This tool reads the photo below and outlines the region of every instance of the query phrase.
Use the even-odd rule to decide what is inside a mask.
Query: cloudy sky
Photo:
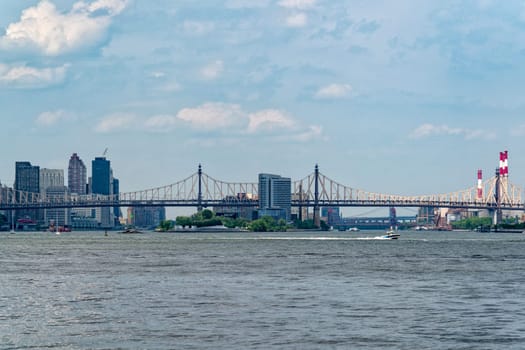
[[[499,151],[508,150],[511,182],[522,184],[525,170],[525,2],[514,0],[417,1],[413,0],[216,0],[197,1],[191,0],[21,0],[0,2],[0,77],[1,133],[0,182],[11,185],[14,179],[14,162],[24,159],[42,167],[67,169],[68,157],[76,151],[91,169],[91,160],[108,149],[107,155],[124,191],[155,187],[175,182],[195,172],[199,161],[210,176],[229,181],[256,181],[258,172],[272,172],[298,179],[310,173],[318,162],[323,173],[342,183],[365,190],[406,195],[448,192],[474,186],[478,167],[491,176],[498,163]]]

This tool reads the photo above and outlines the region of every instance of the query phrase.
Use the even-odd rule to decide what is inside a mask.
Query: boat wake
[[[333,241],[345,241],[366,240],[389,240],[392,239],[384,236],[366,237],[324,237],[318,236],[320,237],[259,237],[254,239],[267,240],[310,240]]]
[[[191,239],[206,241],[209,240],[232,241],[359,241],[382,240],[391,240],[393,239],[388,237],[384,236],[362,237],[334,237],[324,236],[302,237],[298,236],[262,237],[207,237],[196,237]]]

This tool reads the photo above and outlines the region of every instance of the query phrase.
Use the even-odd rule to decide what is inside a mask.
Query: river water
[[[379,240],[380,232],[335,233],[307,232],[271,234],[237,233],[205,233],[183,234],[150,233],[135,235],[72,232],[56,235],[49,233],[0,233],[0,349],[525,349],[525,235],[501,233],[403,232],[400,241]]]

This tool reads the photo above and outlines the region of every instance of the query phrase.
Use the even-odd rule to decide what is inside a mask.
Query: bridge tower
[[[198,203],[197,209],[198,211],[202,211],[203,210],[202,201],[202,167],[200,163],[198,166],[198,192],[197,205]]]
[[[303,192],[302,183],[300,183],[299,186],[299,209],[298,218],[301,223],[303,220],[302,210],[303,208]]]
[[[315,173],[314,171],[315,177],[315,183],[314,200],[313,217],[314,221],[314,225],[318,228],[320,227],[320,218],[319,197],[319,168],[317,163],[315,166]]]
[[[494,215],[493,222],[497,230],[497,226],[502,220],[502,215],[501,204],[502,200],[501,175],[501,168],[496,168],[495,175],[496,177],[496,181],[494,195],[496,203],[496,208],[494,212]]]
[[[389,210],[389,214],[390,226],[393,228],[397,228],[398,224],[396,212],[396,208],[394,207],[390,207]]]

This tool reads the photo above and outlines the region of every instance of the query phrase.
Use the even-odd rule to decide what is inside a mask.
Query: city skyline
[[[451,192],[476,185],[478,168],[487,178],[493,175],[500,151],[509,150],[509,176],[514,184],[522,184],[525,173],[522,150],[525,145],[524,99],[520,90],[525,73],[525,7],[522,2],[469,1],[389,2],[298,0],[253,1],[237,0],[196,3],[189,1],[78,1],[51,0],[2,3],[0,9],[0,99],[2,104],[3,154],[0,158],[0,182],[13,185],[16,161],[28,161],[43,168],[67,170],[70,154],[77,153],[87,163],[108,149],[107,156],[120,179],[121,192],[168,185],[193,173],[200,162],[209,175],[225,180],[256,182],[258,173],[267,172],[298,179],[312,172],[315,164],[343,184],[370,191],[403,195]]]

